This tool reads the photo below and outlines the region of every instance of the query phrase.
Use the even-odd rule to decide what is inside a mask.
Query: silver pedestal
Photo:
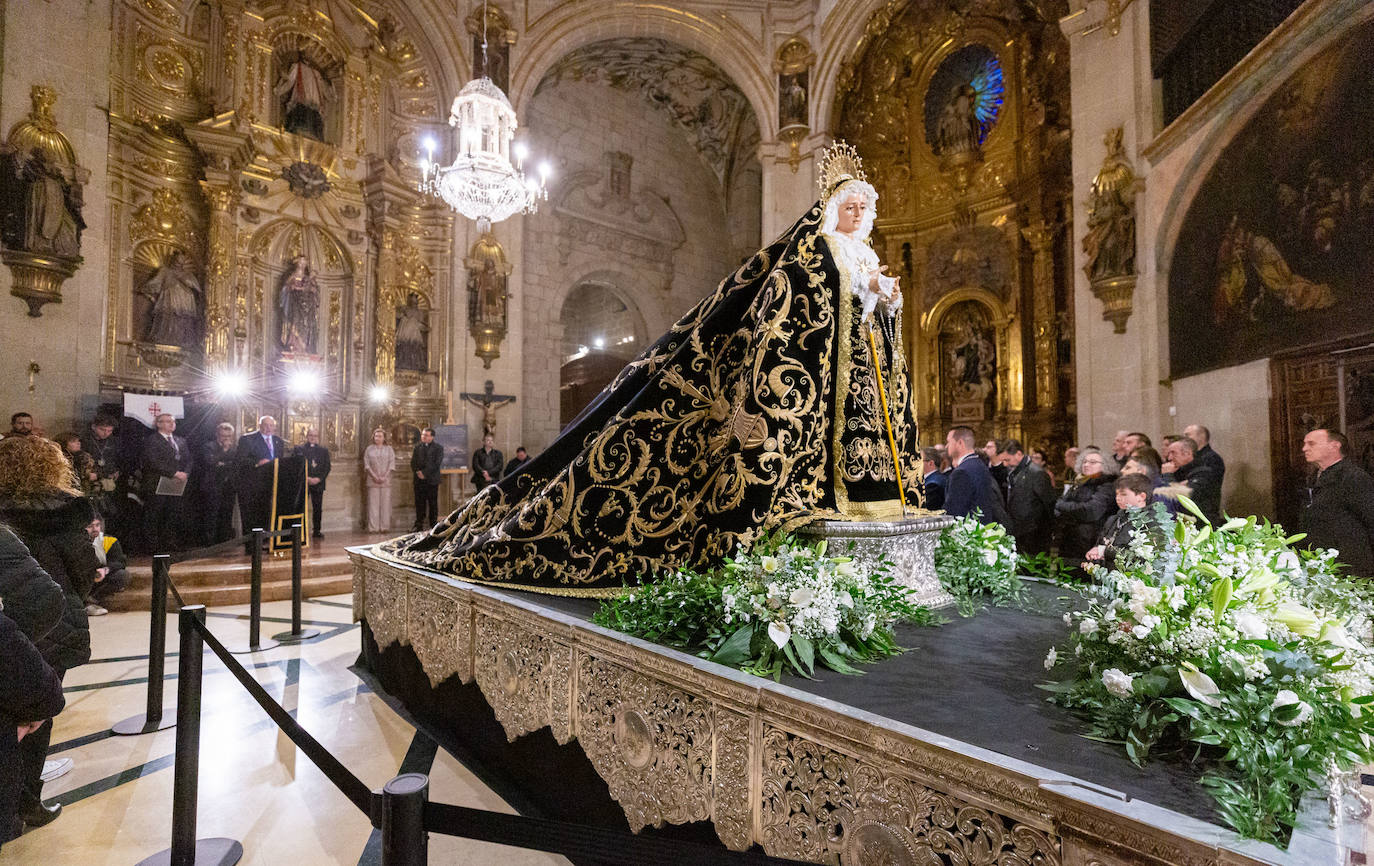
[[[954,598],[941,587],[935,572],[934,554],[941,532],[955,522],[955,518],[940,514],[930,514],[898,521],[845,521],[829,520],[813,523],[797,531],[800,537],[809,541],[824,539],[828,541],[828,552],[832,555],[850,554],[861,564],[873,567],[884,553],[892,563],[893,574],[898,581],[915,592],[915,601],[932,609],[954,605]]]

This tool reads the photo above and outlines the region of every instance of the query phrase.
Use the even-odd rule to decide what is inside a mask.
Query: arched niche
[[[562,333],[560,379],[560,424],[567,424],[635,357],[644,349],[648,334],[643,314],[625,289],[625,275],[610,273],[598,273],[586,276],[572,285],[562,301],[559,319]]]
[[[329,384],[336,389],[341,385],[342,365],[338,363],[344,340],[342,312],[352,300],[355,281],[352,261],[345,243],[320,226],[304,225],[283,219],[267,224],[254,233],[249,243],[247,278],[253,288],[250,317],[253,332],[250,336],[254,360],[260,364],[271,363],[282,355],[281,336],[282,317],[281,288],[299,255],[306,258],[317,281],[319,292],[316,314],[316,345],[312,354],[324,361],[336,380]]]
[[[1013,319],[1004,302],[990,291],[976,287],[963,287],[941,297],[920,319],[919,357],[912,370],[917,375],[918,392],[923,415],[938,422],[941,427],[953,424],[981,425],[1002,422],[1008,407],[1009,332]]]
[[[328,46],[316,36],[287,27],[275,32],[272,37],[272,125],[303,136],[336,145],[342,141],[342,112],[344,54]],[[292,93],[302,93],[318,94],[321,99],[317,128],[312,121],[310,109],[298,106],[288,111],[287,105]]]

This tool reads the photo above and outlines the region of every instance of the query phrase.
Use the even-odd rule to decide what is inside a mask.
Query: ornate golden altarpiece
[[[577,743],[624,812],[631,828],[709,821],[724,845],[739,851],[758,843],[769,855],[847,866],[905,866],[941,862],[985,866],[1072,866],[1257,864],[1234,835],[1209,824],[1004,756],[603,629],[546,606],[535,596],[500,591],[388,561],[354,548],[353,616],[368,623],[379,650],[399,644],[413,650],[432,687],[454,678],[464,684],[476,683],[510,741],[547,728],[559,744]]]
[[[225,0],[175,5],[165,0],[116,0],[113,13],[109,172],[111,261],[101,389],[148,389],[210,398],[215,374],[232,371],[246,376],[251,394],[236,405],[239,429],[250,429],[261,412],[279,416],[282,434],[296,440],[307,426],[319,426],[324,444],[338,453],[357,455],[377,423],[399,430],[442,420],[448,334],[448,309],[453,223],[447,212],[420,200],[413,183],[424,137],[443,119],[434,69],[416,45],[423,42],[380,4],[314,0]],[[144,340],[146,307],[138,288],[180,252],[203,290],[201,337],[189,345],[161,345]],[[306,256],[318,286],[313,348],[284,352],[280,337],[285,310],[278,293],[297,256]],[[317,133],[287,130],[282,91],[294,63],[306,64],[325,89]],[[399,309],[413,293],[420,298],[428,333],[425,370],[395,370],[395,334]],[[324,385],[314,397],[291,396],[284,384],[302,368],[317,374]],[[381,410],[367,404],[375,383],[394,384],[392,401]]]
[[[904,276],[907,345],[922,429],[941,431],[955,423],[968,423],[983,435],[1021,436],[1029,446],[1045,442],[1067,443],[1073,434],[1073,394],[1070,201],[1068,45],[1056,23],[1067,11],[1067,3],[987,0],[955,4],[891,1],[871,18],[852,62],[841,73],[832,128],[861,151],[880,196],[874,243],[892,273]],[[976,146],[959,149],[942,144],[944,117],[956,108],[949,86],[973,83],[980,109],[996,113]]]

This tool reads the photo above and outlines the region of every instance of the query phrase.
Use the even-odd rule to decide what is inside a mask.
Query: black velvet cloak
[[[894,466],[875,378],[869,334],[879,356],[909,511],[922,504],[920,462],[899,324],[880,308],[866,323],[846,271],[820,232],[822,209],[819,203],[781,237],[754,255],[632,363],[541,453],[515,473],[488,487],[429,531],[381,544],[383,554],[460,578],[552,594],[602,596],[676,567],[710,565],[766,532],[795,529],[818,519],[888,520],[901,518]]]

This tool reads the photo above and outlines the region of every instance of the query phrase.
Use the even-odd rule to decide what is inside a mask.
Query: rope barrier
[[[269,716],[321,771],[331,783],[360,810],[371,819],[374,812],[374,796],[370,789],[314,738],[278,703],[271,696],[233,656],[214,635],[204,623],[198,620],[191,620],[205,643]]]

